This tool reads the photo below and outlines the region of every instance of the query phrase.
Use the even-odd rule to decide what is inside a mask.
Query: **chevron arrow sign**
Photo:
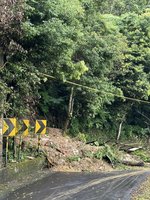
[[[35,129],[35,133],[38,134],[42,135],[46,133],[46,131],[47,121],[45,120],[36,120]]]
[[[29,120],[25,119],[22,119],[24,120],[19,120],[21,121],[17,122],[16,134],[18,134],[24,136],[28,136],[29,132],[29,127],[30,123]]]
[[[14,137],[16,134],[16,118],[4,118],[3,121],[3,136],[6,137]]]
[[[28,136],[29,132],[29,127],[30,123],[29,120],[25,119],[21,121],[23,122],[22,127],[22,129],[21,127],[20,132],[22,132],[23,137],[24,136]]]

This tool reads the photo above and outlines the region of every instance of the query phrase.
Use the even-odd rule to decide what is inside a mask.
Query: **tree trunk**
[[[122,125],[124,120],[123,119],[119,125],[118,133],[117,134],[116,143],[118,143],[120,138],[122,129]]]
[[[0,47],[0,68],[2,68],[4,64],[4,58],[3,51]]]
[[[2,128],[2,117],[1,115],[0,122],[0,168],[2,168],[3,164],[3,141]]]
[[[3,107],[4,107],[3,103],[4,105],[3,98],[0,103],[1,105],[0,106],[2,109],[0,111],[0,168],[2,168],[3,164],[3,137],[2,130],[3,116]],[[2,49],[0,49],[0,69],[3,67],[4,63],[4,58]]]
[[[142,166],[140,167],[144,166],[144,162],[142,161],[121,161],[122,164],[129,166]]]
[[[120,121],[118,132],[116,138],[116,142],[118,145],[120,137],[121,136],[122,126],[126,116],[126,115],[127,114],[123,115],[121,122]]]
[[[70,121],[72,117],[73,111],[74,98],[73,97],[74,91],[74,87],[72,87],[71,90],[69,101],[68,109],[67,118],[64,125],[63,132],[63,134],[64,136],[67,131]]]

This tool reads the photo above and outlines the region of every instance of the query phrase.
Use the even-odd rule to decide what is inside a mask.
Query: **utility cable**
[[[103,93],[115,96],[121,98],[129,100],[134,101],[141,103],[150,104],[150,102],[148,101],[135,98],[125,96],[117,94],[115,94],[111,92],[110,92],[102,91],[104,92]],[[103,92],[101,91],[98,89],[83,85],[70,81],[66,80],[63,82],[65,83],[76,86],[81,87],[85,89],[90,90],[95,92]],[[50,78],[54,80],[59,80],[55,77],[44,73],[38,73],[48,78]]]

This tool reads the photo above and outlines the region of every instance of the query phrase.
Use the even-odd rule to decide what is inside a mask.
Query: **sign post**
[[[41,135],[42,135],[46,134],[46,130],[47,122],[46,120],[36,120],[35,128],[35,132],[38,136],[38,152],[39,154],[39,150],[41,145]]]
[[[20,135],[19,142],[18,156],[18,160],[22,159],[21,158],[22,144],[22,137],[25,137],[29,135],[29,127],[30,123],[29,120],[25,119],[24,119],[22,120],[21,120],[20,124],[18,124],[17,130],[17,134],[19,134]]]
[[[3,164],[3,140],[2,127],[2,122],[3,120],[4,119],[0,118],[0,168],[2,168]]]
[[[16,134],[16,119],[14,118],[4,118],[3,121],[3,125],[2,129],[3,137],[6,137],[6,149],[5,154],[6,152],[5,159],[5,166],[7,166],[9,153],[9,142],[8,144],[9,140],[8,142],[9,137],[14,137]]]

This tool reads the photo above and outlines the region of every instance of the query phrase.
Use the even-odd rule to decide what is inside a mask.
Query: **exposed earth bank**
[[[93,155],[97,152],[102,149],[101,147],[93,146],[86,144],[85,143],[74,138],[73,139],[68,136],[63,137],[61,130],[59,129],[52,128],[48,128],[48,134],[41,137],[41,144],[40,151],[44,153],[46,155],[48,162],[49,167],[51,167],[53,171],[75,172],[87,171],[91,172],[98,171],[111,171],[113,170],[112,166],[105,161],[100,159],[96,159]],[[24,140],[25,144],[28,148],[32,147],[37,148],[38,142],[37,137],[29,137]]]
[[[110,149],[108,145],[106,146],[92,146],[83,142],[78,139],[80,138],[71,138],[68,136],[63,137],[61,130],[59,129],[52,128],[48,128],[47,133],[48,131],[48,134],[41,137],[41,144],[40,151],[46,155],[48,162],[49,167],[51,167],[53,171],[82,172],[82,171],[95,172],[106,171],[110,171],[114,170],[114,167],[113,162],[117,160],[121,162],[143,162],[136,156],[134,156],[123,151],[118,151],[114,153],[111,148]],[[34,137],[27,137],[24,141],[26,148],[35,148],[36,150],[38,143],[37,136],[32,136]]]

